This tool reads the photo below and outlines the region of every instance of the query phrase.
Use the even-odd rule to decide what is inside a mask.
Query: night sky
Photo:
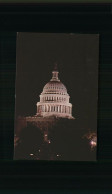
[[[97,111],[98,89],[98,75],[99,53],[99,34],[90,34],[50,33],[32,33],[18,32],[17,35],[17,61],[16,84],[16,116],[32,116],[36,114],[36,104],[39,100],[39,96],[42,91],[45,84],[51,79],[52,75],[52,71],[56,62],[58,64],[59,76],[60,81],[67,87],[68,94],[70,95],[70,101],[73,106],[72,111],[72,115],[76,118],[76,122],[80,122],[80,126],[82,130],[86,133],[88,129],[95,131],[97,130]]]

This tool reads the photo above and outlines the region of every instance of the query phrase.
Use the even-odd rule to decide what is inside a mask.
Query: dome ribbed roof
[[[67,94],[67,90],[63,83],[59,81],[51,81],[49,82],[45,85],[43,89],[43,93],[62,93]]]

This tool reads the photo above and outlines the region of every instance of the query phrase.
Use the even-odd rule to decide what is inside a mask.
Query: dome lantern
[[[57,68],[57,64],[55,64],[54,70],[52,72],[52,77],[51,81],[60,81],[58,77],[58,73],[59,73]]]

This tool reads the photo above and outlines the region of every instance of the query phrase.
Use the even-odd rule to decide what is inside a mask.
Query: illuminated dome
[[[42,93],[45,94],[60,94],[64,95],[67,94],[67,90],[65,86],[59,81],[51,81],[49,82],[44,86],[43,91]]]
[[[73,118],[72,115],[72,104],[68,102],[70,97],[69,94],[68,95],[67,90],[63,83],[59,80],[58,75],[59,72],[58,71],[56,66],[54,70],[52,73],[52,79],[45,85],[41,94],[40,95],[40,102],[37,102],[37,116],[41,116],[46,117],[53,116],[67,118]]]

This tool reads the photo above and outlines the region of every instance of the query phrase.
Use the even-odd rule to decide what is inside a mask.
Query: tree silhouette
[[[35,153],[39,150],[43,141],[43,135],[41,130],[37,127],[33,125],[29,124],[26,128],[23,128],[22,132],[21,130],[20,139],[21,143],[20,143],[15,150],[16,156],[15,154],[15,158],[26,159],[28,159],[30,155],[30,154]]]

